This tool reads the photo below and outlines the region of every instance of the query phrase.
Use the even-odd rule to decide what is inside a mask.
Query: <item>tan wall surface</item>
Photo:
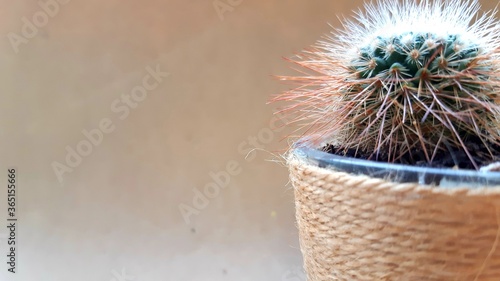
[[[270,161],[286,147],[286,141],[279,141],[285,132],[268,134],[273,107],[265,104],[270,96],[289,88],[273,79],[270,75],[294,73],[283,60],[311,44],[330,29],[327,23],[338,25],[337,15],[349,15],[362,1],[339,1],[325,0],[303,1],[198,0],[192,1],[72,0],[58,6],[46,23],[13,47],[11,31],[22,36],[23,17],[31,21],[42,11],[38,1],[18,1],[0,0],[0,35],[0,154],[0,257],[0,262],[7,259],[7,220],[7,167],[17,167],[17,274],[8,273],[5,262],[0,263],[0,280],[73,281],[151,281],[270,280],[288,281],[305,280],[300,270],[301,259],[294,219],[293,196],[289,187],[286,167]],[[186,223],[179,209],[180,204],[193,205],[194,189],[201,190],[214,181],[210,174],[227,170],[227,165],[236,165],[237,174],[230,176],[228,185],[210,199],[208,205]],[[108,119],[114,131],[103,134],[103,139],[58,181],[52,163],[66,164],[67,148],[74,149],[86,139],[81,130],[95,130]],[[150,90],[141,102],[128,105],[121,98],[138,89],[148,75],[148,67],[170,73]],[[213,4],[231,3],[235,6],[220,16]],[[244,156],[253,137],[263,149]]]

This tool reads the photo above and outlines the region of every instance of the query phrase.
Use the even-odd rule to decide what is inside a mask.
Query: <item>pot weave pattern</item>
[[[296,217],[299,230],[300,244],[309,281],[346,280],[386,280],[449,280],[472,281],[500,281],[500,187],[484,189],[445,189],[411,183],[397,183],[361,175],[353,175],[311,165],[293,155],[288,161],[291,181],[294,188],[296,209]]]

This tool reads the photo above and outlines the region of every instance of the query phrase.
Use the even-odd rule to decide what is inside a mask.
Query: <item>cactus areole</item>
[[[276,97],[274,101],[286,100],[292,104],[285,110],[296,117],[292,123],[304,127],[300,145],[313,146],[336,154],[379,161],[425,166],[476,169],[500,160],[500,24],[496,18],[496,11],[481,12],[478,1],[444,0],[401,1],[391,0],[380,0],[366,5],[353,19],[343,21],[343,28],[336,31],[290,60],[304,69],[304,75],[299,77],[281,77],[282,80],[295,82],[300,86]]]

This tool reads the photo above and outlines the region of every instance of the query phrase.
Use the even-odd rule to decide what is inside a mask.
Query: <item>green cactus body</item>
[[[407,148],[406,144],[420,142],[419,138],[425,138],[424,149],[433,147],[427,143],[439,144],[440,140],[450,139],[456,142],[455,134],[465,137],[474,133],[474,121],[466,115],[460,116],[461,112],[473,111],[475,118],[487,120],[492,118],[491,113],[483,109],[484,104],[467,102],[471,97],[484,102],[494,102],[491,94],[495,92],[492,88],[485,87],[483,83],[488,81],[489,77],[483,73],[493,72],[492,65],[481,63],[482,54],[478,46],[472,42],[463,40],[456,34],[441,38],[431,33],[419,33],[407,32],[400,35],[385,38],[380,36],[370,45],[361,47],[357,57],[350,62],[349,69],[356,79],[351,79],[352,86],[347,90],[343,100],[348,103],[356,93],[363,92],[367,94],[366,103],[358,104],[357,110],[351,111],[350,115],[356,123],[356,129],[350,129],[351,140],[373,140],[365,143],[361,151],[374,150],[376,154],[385,153],[384,158],[395,159],[405,153],[393,149]],[[458,133],[449,130],[449,121],[445,120],[446,116],[441,113],[446,110],[455,113],[453,123]],[[401,125],[399,130],[394,131],[394,123]],[[377,117],[370,113],[377,111]],[[381,83],[369,83],[375,80]],[[388,139],[392,142],[382,142]]]
[[[414,86],[418,86],[420,79],[420,75],[428,70],[431,75],[451,74],[455,71],[460,72],[466,69],[479,55],[479,48],[471,42],[467,42],[461,41],[459,35],[450,35],[444,39],[438,38],[434,35],[430,33],[426,34],[414,34],[411,32],[395,37],[389,38],[383,38],[379,36],[375,46],[368,46],[360,48],[359,57],[352,61],[352,70],[357,73],[360,79],[364,79],[376,77],[383,79],[388,77],[387,73],[395,68],[402,69],[402,75],[406,78],[413,78],[411,82]]]

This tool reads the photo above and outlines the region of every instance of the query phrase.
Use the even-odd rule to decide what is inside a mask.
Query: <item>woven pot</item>
[[[306,148],[300,148],[293,151],[288,161],[296,202],[296,215],[300,236],[300,244],[309,281],[342,280],[491,280],[500,281],[500,173],[421,168],[345,158]]]

